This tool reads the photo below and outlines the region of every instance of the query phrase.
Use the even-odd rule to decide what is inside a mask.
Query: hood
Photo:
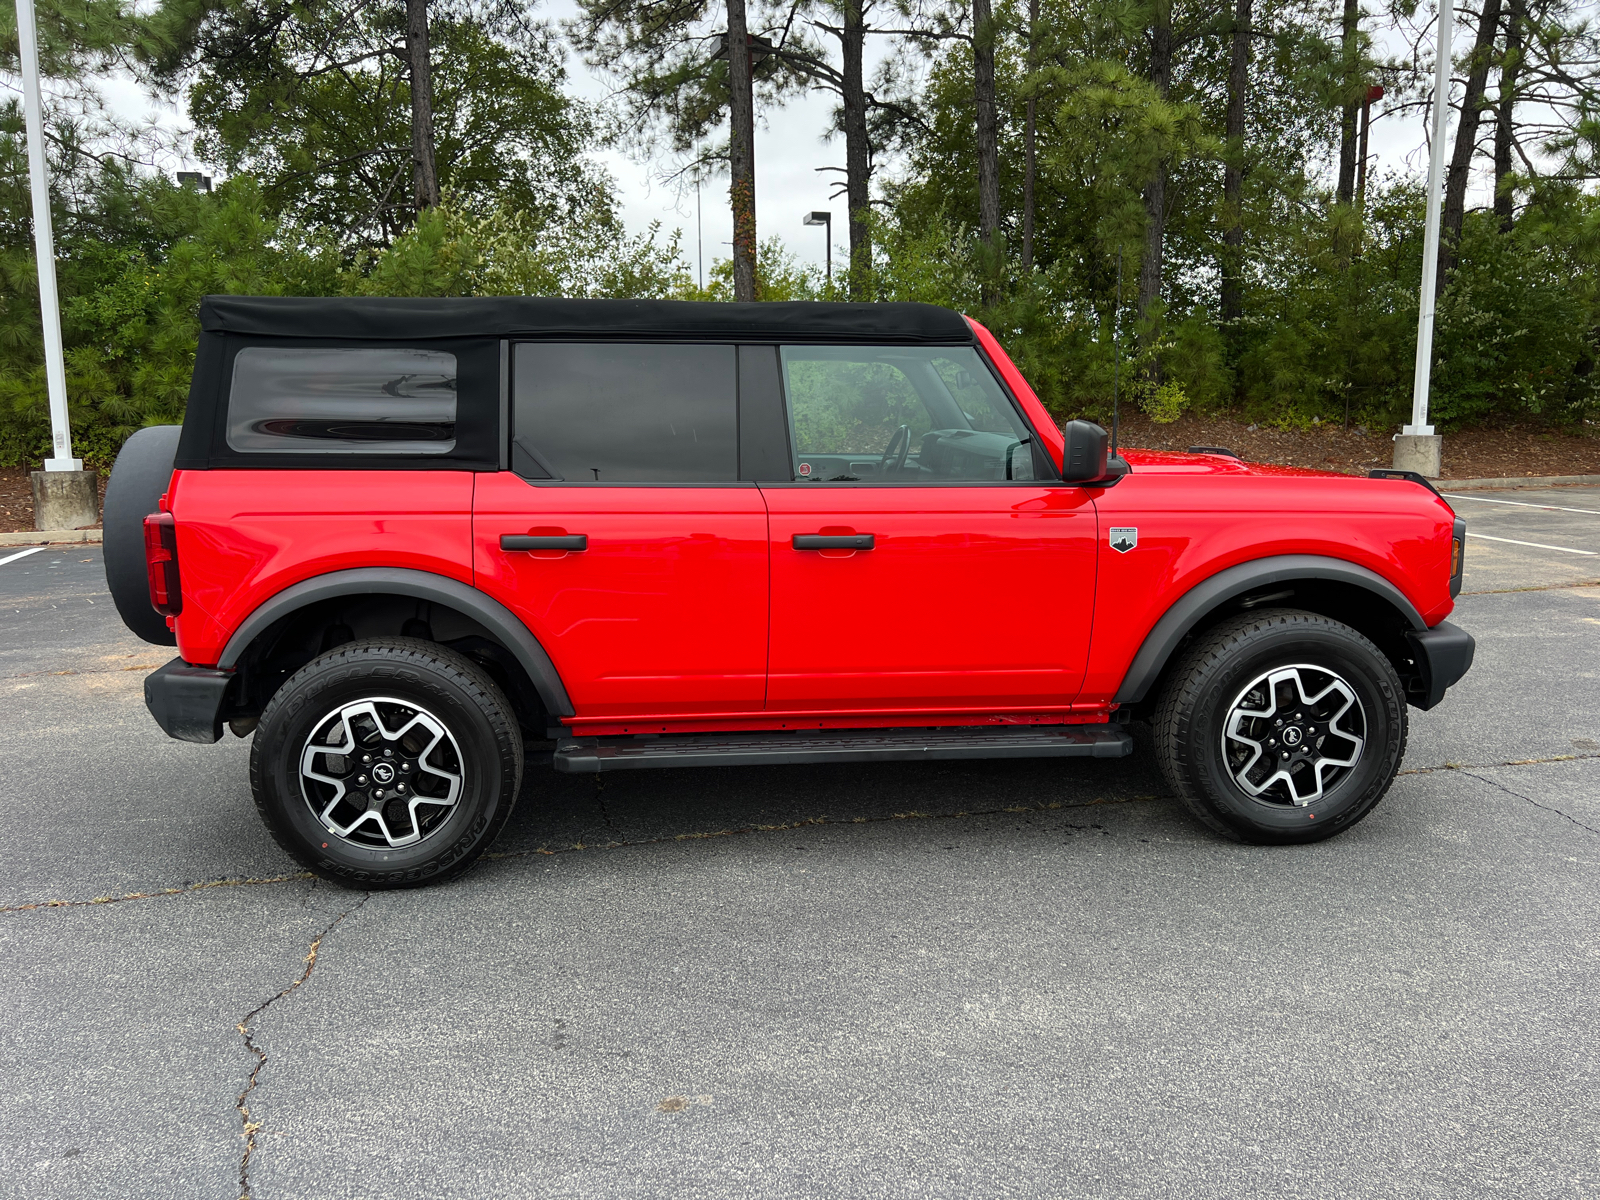
[[[1136,474],[1149,474],[1195,476],[1211,475],[1273,477],[1305,477],[1326,478],[1332,476],[1350,477],[1341,472],[1299,467],[1246,462],[1223,454],[1175,452],[1121,448],[1120,452]]]

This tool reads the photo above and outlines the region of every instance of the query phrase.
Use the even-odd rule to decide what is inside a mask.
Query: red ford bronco
[[[502,829],[522,785],[525,740],[554,739],[554,770],[588,772],[679,766],[1130,754],[1129,720],[1149,721],[1164,777],[1196,816],[1217,832],[1258,843],[1303,843],[1347,829],[1375,807],[1397,771],[1407,737],[1407,703],[1430,709],[1472,664],[1473,638],[1445,621],[1461,584],[1465,526],[1421,477],[1366,479],[1245,463],[1223,450],[1109,455],[1105,430],[1084,420],[1057,427],[989,331],[953,311],[915,304],[724,304],[542,299],[325,299],[207,298],[185,424],[140,430],[119,455],[106,496],[105,567],[118,610],[133,632],[180,654],[146,680],[148,708],[171,737],[200,742],[253,734],[251,785],[266,826],[289,853],[320,876],[366,888],[420,885],[465,871]]]

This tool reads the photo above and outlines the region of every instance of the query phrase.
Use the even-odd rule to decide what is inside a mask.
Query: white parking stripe
[[[0,559],[0,566],[39,552],[49,548],[41,545],[30,548],[10,555]]]
[[[1556,546],[1489,535],[1468,531],[1467,536],[1487,540],[1491,540],[1529,547],[1570,553],[1587,556],[1596,556],[1600,552]]]
[[[1536,508],[1548,511],[1561,511],[1600,516],[1600,510],[1594,510],[1538,504],[1530,502],[1519,502],[1460,494],[1448,493],[1441,493],[1447,498],[1453,500],[1459,499],[1490,503]]]

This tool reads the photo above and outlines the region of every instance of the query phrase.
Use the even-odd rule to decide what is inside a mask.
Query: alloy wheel
[[[1299,664],[1274,668],[1251,681],[1235,698],[1223,723],[1222,748],[1226,768],[1236,784],[1250,797],[1266,803],[1304,807],[1320,799],[1357,765],[1365,748],[1367,735],[1366,713],[1353,687],[1337,673],[1322,666]]]
[[[463,756],[453,734],[437,716],[412,702],[378,696],[345,704],[318,720],[302,749],[299,765],[301,791],[308,806],[324,830],[362,848],[406,847],[419,843],[440,829],[461,797],[464,779]]]

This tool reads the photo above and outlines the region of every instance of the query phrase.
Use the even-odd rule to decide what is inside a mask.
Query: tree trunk
[[[1510,0],[1504,57],[1502,61],[1496,123],[1494,171],[1495,175],[1494,208],[1502,233],[1512,232],[1515,215],[1515,199],[1508,181],[1512,173],[1515,91],[1523,54],[1522,27],[1526,12],[1526,0]]]
[[[1146,216],[1145,236],[1139,276],[1138,310],[1141,321],[1147,320],[1160,296],[1162,275],[1167,164],[1163,158],[1142,193]],[[1173,53],[1170,0],[1157,0],[1150,35],[1149,78],[1163,100],[1169,94]]]
[[[414,164],[414,203],[418,211],[440,204],[440,193],[435,160],[427,0],[407,0],[407,50],[410,78],[412,147]]]
[[[727,0],[727,23],[730,99],[730,195],[733,223],[733,270],[735,300],[752,302],[759,297],[756,271],[757,245],[755,204],[754,121],[753,88],[745,0]]]
[[[1453,154],[1446,175],[1441,221],[1439,255],[1436,280],[1436,295],[1441,295],[1457,261],[1456,251],[1464,221],[1465,201],[1472,159],[1475,151],[1488,74],[1499,22],[1500,0],[1483,0],[1476,40],[1472,54]]]
[[[1000,209],[998,167],[998,120],[995,86],[995,29],[990,0],[973,0],[973,41],[976,118],[976,137],[978,160],[980,229],[983,239],[997,259],[1000,246]],[[998,264],[995,260],[985,274],[984,298],[986,305],[998,301],[996,279]]]
[[[1224,208],[1227,222],[1221,268],[1221,316],[1225,325],[1237,322],[1242,316],[1242,250],[1244,238],[1242,206],[1242,191],[1245,174],[1244,143],[1246,128],[1246,107],[1252,19],[1252,0],[1237,0],[1232,38],[1226,119],[1227,154],[1224,175]]]
[[[871,235],[869,219],[871,165],[871,150],[867,121],[867,106],[864,78],[865,0],[843,0],[841,92],[845,140],[850,264],[848,279],[848,294],[853,301],[869,299],[871,265]]]
[[[1023,147],[1024,165],[1022,252],[1022,270],[1024,275],[1031,275],[1034,259],[1035,214],[1037,98],[1030,93],[1026,107]],[[1037,29],[1039,13],[1039,0],[1029,0],[1027,38],[1027,67],[1031,78],[1037,70]]]
[[[1352,203],[1354,191],[1357,151],[1357,115],[1361,104],[1353,96],[1358,85],[1357,77],[1359,62],[1359,0],[1344,0],[1342,22],[1341,61],[1340,81],[1343,98],[1341,124],[1340,162],[1336,198],[1339,203]]]

